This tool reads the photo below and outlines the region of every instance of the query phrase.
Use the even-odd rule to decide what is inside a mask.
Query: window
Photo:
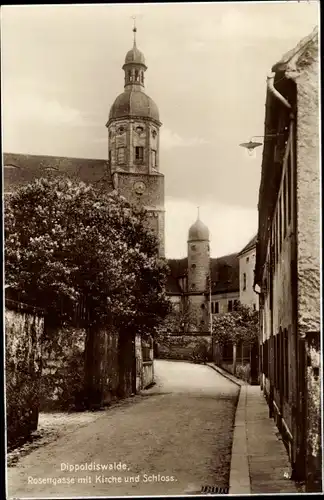
[[[196,284],[192,284],[191,287],[192,290],[195,290],[196,288]]]
[[[132,80],[131,71],[128,71],[128,78],[131,83]]]
[[[196,267],[196,264],[192,264],[191,267],[193,269],[197,268]]]
[[[157,166],[156,161],[156,151],[154,150],[152,150],[152,167],[155,168]]]
[[[201,309],[205,309],[205,304],[201,304]]]
[[[191,245],[191,250],[195,251],[196,249],[196,245],[192,244],[194,245]]]
[[[109,164],[111,164],[112,158],[112,153],[110,149],[109,151]]]
[[[232,312],[233,308],[233,302],[234,301],[230,300],[228,302],[228,312]]]
[[[234,306],[233,307],[234,311],[238,309],[239,304],[239,300],[234,300]]]
[[[143,161],[144,157],[144,148],[140,146],[136,146],[135,149],[135,160],[138,161]]]
[[[145,82],[144,81],[144,74],[142,70],[140,74],[141,78],[141,83]]]
[[[117,158],[118,164],[122,164],[125,163],[125,148],[123,147],[119,147],[117,150]]]
[[[247,283],[246,277],[246,273],[243,273],[243,290],[246,290],[246,281]]]
[[[138,70],[135,70],[135,82],[138,82],[139,81],[139,77]]]
[[[249,257],[246,258],[246,263],[250,262],[249,261]]]
[[[211,303],[212,309],[212,314],[218,314],[218,302],[213,302]]]
[[[253,310],[256,311],[256,305],[257,304],[253,303]]]

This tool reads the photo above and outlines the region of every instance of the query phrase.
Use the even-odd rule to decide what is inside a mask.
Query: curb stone
[[[247,383],[226,372],[226,371],[211,363],[207,363],[207,365],[232,382],[239,386],[240,390],[235,416],[235,420],[233,432],[233,438],[231,456],[229,487],[229,494],[236,495],[251,495],[251,484],[248,459],[247,446],[246,406],[247,396]]]
[[[223,376],[231,381],[237,385],[241,387],[247,385],[247,383],[239,379],[233,375],[227,372],[221,368],[216,365],[212,363],[207,363],[206,365],[213,369]]]

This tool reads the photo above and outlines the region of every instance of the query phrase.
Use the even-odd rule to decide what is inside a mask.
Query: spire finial
[[[197,218],[198,219],[200,219],[200,206],[197,206],[197,215],[198,213]]]
[[[134,38],[134,42],[133,43],[135,48],[136,46],[136,34],[137,30],[136,25],[136,16],[132,16],[133,22],[133,31],[132,29],[134,36],[133,34]]]

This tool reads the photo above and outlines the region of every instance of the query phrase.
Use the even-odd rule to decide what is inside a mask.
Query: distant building
[[[256,247],[257,235],[255,235],[242,250],[238,254],[239,259],[240,291],[240,303],[249,307],[255,310],[259,310],[259,301],[258,294],[254,290],[254,275],[255,271],[256,251]]]
[[[272,69],[273,73],[268,82],[261,181],[259,195],[259,220],[256,264],[255,285],[261,293],[260,304],[261,384],[270,408],[270,415],[274,417],[289,452],[294,478],[306,481],[306,492],[322,491],[321,406],[321,364],[320,341],[321,334],[320,205],[319,91],[318,28],[281,59]]]
[[[239,259],[236,253],[217,258],[210,258],[209,235],[209,230],[198,217],[196,222],[189,228],[187,257],[182,259],[167,259],[171,271],[167,285],[167,292],[172,301],[179,309],[187,306],[190,315],[194,318],[195,326],[191,329],[191,333],[210,335],[210,315],[233,311],[239,300]]]

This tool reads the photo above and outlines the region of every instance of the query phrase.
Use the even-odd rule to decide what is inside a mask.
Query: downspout
[[[271,74],[267,76],[267,84],[269,91],[289,109],[290,109],[291,111],[292,107],[285,97],[274,87],[274,80],[276,73],[272,72]]]

